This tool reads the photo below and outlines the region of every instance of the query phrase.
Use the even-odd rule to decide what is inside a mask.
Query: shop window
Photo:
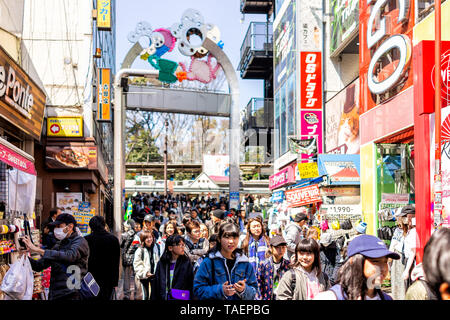
[[[431,13],[434,12],[434,1],[430,0],[415,0],[415,10],[416,24],[421,21]],[[447,0],[444,0],[440,2],[443,3]]]

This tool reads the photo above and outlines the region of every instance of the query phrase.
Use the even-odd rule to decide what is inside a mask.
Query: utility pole
[[[166,117],[165,122],[165,141],[164,146],[165,144],[164,151],[164,192],[164,196],[167,197],[167,170],[168,146],[168,137],[167,139],[168,131],[168,121]]]

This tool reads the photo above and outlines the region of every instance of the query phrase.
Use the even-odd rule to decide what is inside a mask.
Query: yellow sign
[[[49,117],[47,120],[47,136],[52,137],[83,137],[83,117]]]
[[[318,177],[319,176],[318,167],[317,163],[313,162],[315,163],[299,163],[298,166],[301,179],[312,178]]]
[[[111,69],[105,68],[100,68],[97,72],[97,121],[111,121],[111,77]]]
[[[97,25],[98,29],[111,29],[111,1],[109,0],[97,0]]]

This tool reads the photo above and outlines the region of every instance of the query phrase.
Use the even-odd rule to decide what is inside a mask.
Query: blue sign
[[[284,198],[284,191],[280,190],[273,193],[271,198],[270,199],[271,202],[274,203],[278,203],[283,202]]]
[[[343,155],[339,154],[320,154],[318,157],[319,175],[327,175],[328,183],[331,185],[360,185],[360,154],[347,154]]]

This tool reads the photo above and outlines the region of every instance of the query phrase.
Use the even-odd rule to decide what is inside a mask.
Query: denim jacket
[[[236,261],[231,271],[227,268],[226,260],[219,251],[210,253],[202,262],[194,278],[194,295],[201,300],[254,300],[257,292],[257,283],[254,271],[247,256],[237,253],[236,256]],[[225,296],[222,286],[227,281],[231,284],[246,279],[244,292],[240,294],[237,293],[230,297]],[[214,263],[214,274],[212,277],[212,263]]]

